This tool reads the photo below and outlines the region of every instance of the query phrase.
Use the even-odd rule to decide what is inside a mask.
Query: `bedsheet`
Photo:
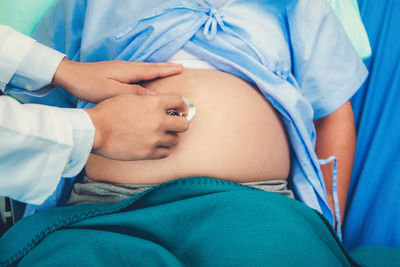
[[[399,17],[400,9],[400,1],[394,0],[377,1],[373,0],[359,0],[360,11],[372,45],[372,57],[365,62],[370,72],[369,78],[364,85],[352,99],[358,136],[356,154],[352,180],[347,205],[347,218],[345,219],[343,239],[346,246],[351,248],[363,245],[382,246],[400,246],[400,202],[399,198],[400,188],[400,126],[399,122],[400,114],[400,68],[399,64],[400,60],[400,21]]]

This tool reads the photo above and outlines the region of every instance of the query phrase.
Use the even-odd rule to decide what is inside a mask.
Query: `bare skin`
[[[285,132],[279,117],[272,106],[258,91],[255,87],[237,77],[222,72],[205,70],[192,70],[188,69],[181,74],[146,83],[144,87],[157,91],[158,95],[174,93],[187,97],[193,101],[197,110],[196,114],[187,132],[179,134],[179,142],[173,149],[169,157],[160,160],[124,161],[109,160],[98,155],[91,155],[86,166],[86,172],[90,179],[120,183],[159,183],[174,179],[193,176],[207,176],[239,182],[257,181],[287,178],[290,166],[289,150]]]
[[[69,61],[64,58],[60,64],[53,78],[52,85],[62,87],[78,98],[88,102],[99,103],[95,108],[86,111],[93,123],[95,132],[92,152],[107,158],[119,160],[136,160],[165,158],[171,153],[171,149],[178,143],[178,133],[188,130],[188,121],[183,117],[170,117],[165,114],[166,109],[174,109],[184,112],[187,108],[180,96],[175,94],[158,95],[153,91],[143,88],[138,82],[179,74],[183,70],[182,65],[169,63],[141,63],[135,62],[113,61],[90,63],[84,63]]]
[[[135,83],[143,80],[151,80],[158,77],[165,77],[182,72],[182,67],[178,65],[163,63],[148,65],[144,63],[131,63],[118,61],[93,63],[77,63],[64,60],[60,65],[53,81],[54,85],[62,86],[72,93],[84,100],[95,103],[116,95],[127,93],[142,95],[150,95],[154,93]],[[350,180],[355,148],[355,134],[353,117],[351,106],[347,103],[329,116],[315,121],[317,136],[316,151],[319,158],[326,158],[331,155],[337,155],[339,165],[338,182],[339,199],[341,214],[344,214],[346,198]],[[116,148],[113,152],[102,149],[100,144],[105,143],[110,144],[110,141],[105,142],[105,132],[111,132],[107,129],[114,129],[114,124],[108,124],[100,114],[107,114],[109,109],[118,104],[107,103],[110,108],[106,107],[102,108],[103,112],[96,112],[88,111],[95,124],[102,125],[103,130],[97,130],[94,146],[94,153],[110,158],[128,160],[134,160],[162,158],[169,156],[174,147],[178,142],[178,135],[166,137],[172,128],[166,124],[163,118],[165,114],[157,110],[158,119],[146,120],[156,122],[153,126],[159,130],[151,133],[158,138],[150,138],[153,142],[148,142],[146,147],[121,153]],[[333,200],[331,192],[332,180],[332,164],[328,164],[322,167],[328,194],[328,201],[333,210]],[[120,140],[118,147],[133,147],[143,143],[144,135],[142,139],[138,138],[129,145]],[[91,156],[87,169],[90,174],[92,169],[99,164],[92,162],[102,162],[95,156]],[[180,89],[171,89],[172,86],[166,86],[167,89],[159,88],[160,93],[173,92],[186,94]],[[127,182],[131,181],[139,183],[138,179],[117,179],[113,177],[110,181]],[[153,89],[164,82],[158,81],[145,85]],[[107,166],[115,169],[116,162],[107,162]],[[183,123],[175,130],[181,133]],[[197,83],[197,79],[192,79],[191,87]],[[100,176],[99,179],[108,181],[108,177]],[[84,85],[79,88],[74,88],[76,84]],[[111,101],[116,103],[123,100],[119,99]],[[153,114],[154,112],[147,110],[146,114]],[[154,180],[160,182],[164,180],[160,178]],[[159,99],[154,101],[159,103],[163,101]],[[129,172],[131,168],[122,168]],[[287,170],[285,163],[282,169]],[[181,106],[176,109],[186,109]],[[166,128],[158,127],[162,124]],[[175,171],[174,177],[179,174]],[[148,103],[143,103],[146,107]],[[119,155],[114,155],[115,151]]]
[[[316,143],[316,153],[320,159],[325,159],[332,155],[336,156],[338,169],[337,178],[338,197],[341,216],[341,220],[343,220],[348,190],[350,183],[355,151],[356,139],[354,119],[353,111],[350,102],[346,102],[344,105],[334,112],[329,115],[314,122],[315,123],[317,136]],[[332,210],[334,210],[332,191],[332,173],[333,163],[332,163],[321,166],[325,182],[329,204]]]

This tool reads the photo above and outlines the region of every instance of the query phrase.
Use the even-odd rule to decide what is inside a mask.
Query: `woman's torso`
[[[173,150],[170,156],[164,159],[156,160],[133,161],[129,162],[109,160],[96,155],[91,155],[86,166],[86,173],[91,179],[112,181],[118,183],[140,184],[145,183],[159,183],[174,179],[195,176],[207,176],[239,182],[246,182],[279,179],[286,179],[289,173],[290,163],[289,148],[284,128],[277,114],[269,102],[260,94],[256,88],[243,80],[227,73],[210,70],[186,69],[182,74],[146,83],[146,87],[155,90],[159,93],[177,93],[192,100],[196,107],[196,115],[190,123],[190,127],[188,131],[179,135],[179,143]]]

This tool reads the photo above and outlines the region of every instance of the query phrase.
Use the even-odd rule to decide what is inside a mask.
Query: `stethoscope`
[[[183,100],[188,107],[188,113],[186,117],[186,119],[190,122],[193,118],[196,112],[196,109],[194,103],[189,99],[185,97],[181,97],[183,98]],[[185,115],[184,112],[178,112],[174,109],[169,109],[171,110],[167,110],[167,114],[171,116],[183,116]]]

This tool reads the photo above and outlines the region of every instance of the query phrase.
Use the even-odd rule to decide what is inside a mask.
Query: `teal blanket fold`
[[[347,266],[356,265],[336,237],[334,232],[324,219],[315,211],[295,200],[286,197],[230,182],[204,177],[195,177],[176,180],[159,185],[140,194],[120,202],[111,204],[93,204],[56,208],[25,218],[12,227],[0,240],[0,265],[43,266],[116,266],[120,265],[159,266]]]

